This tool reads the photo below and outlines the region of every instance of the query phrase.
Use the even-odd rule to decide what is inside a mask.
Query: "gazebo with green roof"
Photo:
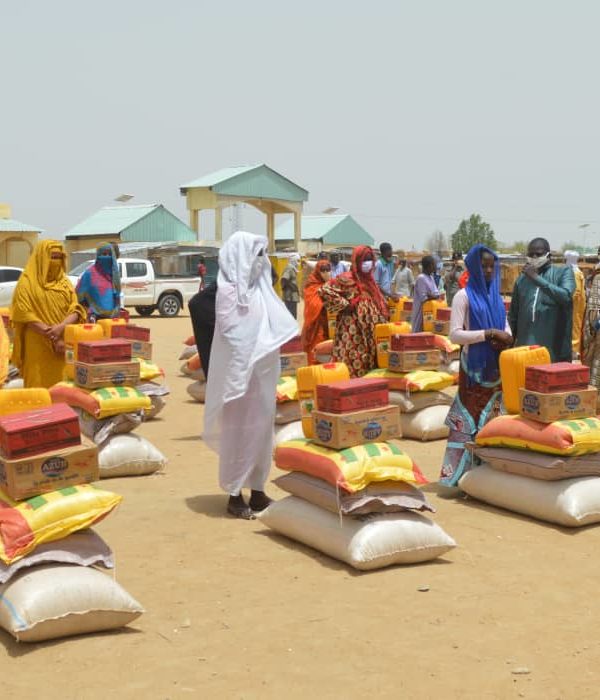
[[[304,202],[308,200],[308,191],[278,173],[264,164],[226,168],[210,174],[181,186],[180,191],[187,201],[187,208],[190,214],[190,228],[194,230],[200,239],[200,212],[204,210],[215,210],[215,240],[222,241],[222,210],[238,203],[248,203],[267,216],[267,233],[270,251],[275,251],[275,214],[293,214],[294,228],[294,241],[299,247],[301,236],[301,218]]]

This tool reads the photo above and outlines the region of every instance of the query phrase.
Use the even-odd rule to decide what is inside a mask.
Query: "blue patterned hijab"
[[[469,302],[469,330],[480,330],[495,329],[504,331],[506,322],[506,311],[500,292],[500,269],[497,253],[480,243],[471,248],[465,257],[465,264],[469,273],[469,279],[466,289]],[[469,375],[477,381],[495,382],[499,377],[498,351],[487,341],[470,345],[467,356],[467,364]],[[491,282],[487,282],[484,275],[481,258],[483,253],[488,253],[492,255],[495,261],[494,272]]]

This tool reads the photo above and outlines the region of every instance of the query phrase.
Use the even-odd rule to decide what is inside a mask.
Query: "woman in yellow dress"
[[[26,388],[51,386],[62,380],[65,362],[63,337],[65,325],[84,322],[86,316],[85,311],[78,303],[75,291],[66,274],[64,249],[61,242],[46,240],[38,243],[30,257],[16,287],[12,303],[11,317],[15,330],[13,354],[13,362],[20,371]]]

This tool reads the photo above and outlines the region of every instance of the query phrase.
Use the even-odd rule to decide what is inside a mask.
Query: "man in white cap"
[[[573,312],[572,341],[573,351],[574,355],[579,356],[581,352],[581,342],[582,324],[586,306],[585,283],[585,278],[582,271],[578,268],[579,252],[572,250],[568,250],[564,252],[565,262],[573,271],[575,279],[575,290],[573,294]]]

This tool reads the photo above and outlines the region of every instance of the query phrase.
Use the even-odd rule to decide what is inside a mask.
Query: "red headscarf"
[[[385,300],[373,276],[373,269],[367,274],[362,272],[362,264],[366,257],[370,256],[375,265],[375,258],[372,248],[364,245],[360,245],[353,249],[351,269],[350,272],[344,274],[336,279],[340,279],[345,277],[347,281],[352,281],[358,289],[360,295],[372,299],[379,310],[384,316],[388,317],[389,311]]]
[[[325,282],[322,278],[320,273],[324,267],[332,268],[328,260],[319,260],[314,269],[308,278],[304,290],[304,322],[302,330],[302,338],[303,346],[307,352],[310,352],[316,343],[327,338],[318,338],[319,332],[321,325],[319,322],[324,307],[321,297],[318,292]],[[324,326],[326,328],[326,320]]]

